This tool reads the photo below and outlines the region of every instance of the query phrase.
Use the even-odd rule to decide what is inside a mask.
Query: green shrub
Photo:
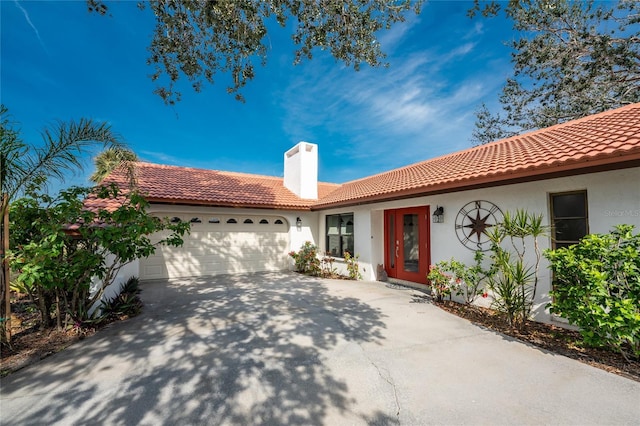
[[[545,251],[544,255],[550,262],[554,276],[552,296],[554,300],[548,305],[551,312],[567,319],[570,323],[578,326],[585,343],[594,346],[604,346],[620,352],[626,357],[630,353],[637,358],[640,357],[640,234],[633,235],[634,226],[630,225],[617,225],[610,234],[589,234],[578,243],[569,247]]]
[[[506,317],[507,323],[511,326],[524,326],[525,322],[528,318],[532,296],[532,286],[530,285],[533,275],[531,267],[526,267],[522,259],[518,258],[512,260],[510,253],[505,251],[499,251],[494,253],[494,259],[496,268],[494,273],[488,277],[488,288],[492,291],[493,300],[491,306]]]
[[[359,280],[363,278],[359,270],[359,265],[358,263],[359,255],[353,256],[348,252],[346,250],[343,254],[347,269],[349,278],[353,280]]]
[[[298,252],[291,251],[289,255],[294,259],[296,270],[301,273],[316,276],[320,275],[321,272],[320,261],[317,255],[318,249],[317,247],[309,241],[306,241]]]
[[[438,301],[443,301],[445,297],[450,297],[452,289],[451,282],[453,278],[452,276],[444,272],[444,271],[440,261],[437,265],[431,265],[427,277],[430,283],[432,296]]]
[[[328,251],[321,260],[321,275],[324,277],[328,277],[330,278],[338,275],[337,270],[333,265],[335,261],[335,257],[334,259]]]
[[[514,213],[505,212],[501,223],[491,229],[487,234],[492,242],[491,251],[492,264],[488,278],[488,286],[492,291],[492,307],[506,316],[509,325],[523,328],[530,317],[536,295],[540,260],[542,255],[539,248],[538,237],[545,235],[548,228],[542,224],[542,214],[529,214],[526,210],[518,209]],[[530,245],[534,246],[534,261],[533,265],[526,264],[527,250]]]
[[[123,286],[119,295],[108,301],[102,303],[101,310],[101,315],[98,322],[103,321],[107,321],[126,316],[131,317],[139,314],[143,306],[142,302],[138,296],[141,290],[139,288],[139,281],[138,277],[130,277]]]
[[[436,296],[441,293],[444,295],[454,294],[463,297],[466,304],[471,304],[478,296],[487,294],[481,291],[483,288],[483,282],[491,272],[490,270],[485,270],[482,266],[484,255],[482,251],[476,251],[474,258],[475,264],[470,267],[452,258],[450,261],[441,261],[431,267],[429,275],[427,277],[432,283],[432,289]],[[452,275],[444,274],[448,272]],[[434,282],[437,282],[434,288]]]

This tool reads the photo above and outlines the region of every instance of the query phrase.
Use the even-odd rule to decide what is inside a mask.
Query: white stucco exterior
[[[129,278],[139,276],[139,260],[135,260],[122,266],[112,283],[106,287],[102,297],[93,304],[89,309],[88,314],[91,316],[101,305],[104,302],[110,301],[117,297],[121,292],[124,285]],[[98,291],[102,281],[96,277],[92,277],[90,293],[94,294]],[[106,265],[113,266],[115,258],[113,254],[109,254],[105,260]]]
[[[607,233],[617,224],[631,224],[640,229],[640,167],[620,170],[588,174],[464,191],[317,211],[294,211],[259,209],[244,209],[164,205],[151,205],[149,212],[160,217],[179,215],[183,220],[198,216],[204,219],[215,216],[244,218],[249,217],[284,218],[288,230],[286,244],[279,246],[280,253],[267,253],[270,260],[266,263],[262,257],[253,258],[239,243],[235,248],[227,244],[223,247],[210,246],[209,250],[222,250],[233,264],[231,268],[222,268],[219,273],[290,269],[294,266],[287,252],[298,250],[307,240],[317,245],[320,253],[326,252],[326,216],[331,214],[354,213],[354,250],[359,259],[360,270],[364,280],[376,280],[377,265],[385,264],[384,210],[430,205],[432,213],[436,206],[444,206],[444,223],[430,223],[430,264],[453,258],[467,264],[472,264],[474,252],[462,245],[456,235],[454,221],[457,213],[465,204],[475,200],[485,200],[496,204],[503,211],[513,212],[518,209],[524,209],[530,213],[543,214],[543,224],[550,227],[549,195],[553,193],[586,190],[588,205],[588,224],[590,233]],[[546,259],[541,260],[539,275],[539,283],[534,308],[536,319],[547,322],[553,320],[544,308],[549,301],[551,279]],[[205,270],[192,269],[185,257],[180,257],[178,262],[173,262],[174,271],[170,276],[186,276],[217,273],[215,269]],[[128,266],[125,274],[118,278],[118,284],[133,275],[148,278],[142,269],[148,260],[143,259]],[[551,236],[546,236],[538,240],[541,251],[551,247]],[[339,257],[333,265],[341,273],[347,275],[346,264]],[[274,250],[252,241],[251,251]],[[300,217],[301,227],[296,226]]]
[[[426,243],[421,238],[419,246],[428,245],[428,263],[433,264],[453,258],[468,265],[473,265],[475,251],[464,246],[459,240],[454,223],[458,213],[463,206],[478,200],[487,201],[498,206],[502,212],[514,212],[519,209],[542,216],[544,226],[551,226],[550,195],[567,192],[586,191],[588,233],[608,233],[617,224],[632,224],[640,232],[640,167],[629,168],[453,192],[395,200],[316,210],[288,210],[192,206],[168,204],[151,204],[148,213],[161,217],[178,217],[185,222],[198,216],[203,223],[192,223],[192,235],[186,237],[182,248],[159,248],[155,256],[130,264],[120,275],[117,287],[130,276],[137,275],[142,279],[181,277],[233,273],[293,269],[293,261],[287,254],[298,249],[308,240],[319,247],[319,256],[327,252],[326,219],[328,215],[353,214],[354,251],[364,280],[377,280],[377,265],[385,265],[385,211],[429,206],[429,217],[418,219],[428,221]],[[284,186],[303,199],[318,199],[318,147],[313,143],[301,142],[284,154]],[[538,274],[539,280],[534,306],[534,314],[537,321],[550,322],[554,321],[544,306],[550,301],[551,277],[546,259],[542,258]],[[444,208],[444,223],[431,223],[431,215],[439,205]],[[551,234],[537,239],[541,251],[551,248]],[[347,275],[345,260],[337,257],[333,265],[340,274]],[[532,241],[528,240],[528,264],[534,264]],[[211,225],[208,218],[221,218],[220,225]],[[413,277],[421,276],[426,283],[426,275],[416,268]],[[270,225],[260,228],[257,223],[266,218]],[[229,218],[238,219],[233,225],[226,223]],[[400,234],[400,241],[408,239]],[[421,266],[426,263],[421,255]],[[479,301],[488,305],[488,299]],[[275,227],[275,219],[281,224]],[[413,209],[422,212],[428,209]]]
[[[284,154],[284,186],[302,199],[312,199],[314,200],[318,198],[318,145],[307,142],[300,142]]]
[[[588,174],[464,191],[349,207],[321,211],[319,220],[320,228],[319,234],[324,235],[324,216],[331,214],[354,212],[355,253],[359,255],[364,279],[375,279],[376,265],[384,263],[384,210],[420,206],[431,206],[432,213],[436,205],[444,207],[444,223],[430,223],[430,254],[431,264],[454,258],[469,265],[473,263],[474,252],[462,245],[456,235],[454,221],[457,213],[468,202],[476,200],[487,200],[499,206],[502,211],[514,212],[518,209],[525,209],[530,213],[543,214],[543,224],[550,227],[549,195],[553,193],[586,190],[588,205],[588,224],[590,233],[607,233],[617,224],[632,224],[640,231],[640,168],[635,168]],[[547,261],[543,259],[540,266],[539,282],[534,309],[536,320],[548,322],[553,320],[544,307],[548,303],[551,279]],[[551,248],[551,237],[547,236],[539,239],[540,250]],[[321,250],[325,249],[324,238],[317,242]],[[533,250],[531,246],[527,253],[532,254]],[[528,259],[533,265],[533,257]]]

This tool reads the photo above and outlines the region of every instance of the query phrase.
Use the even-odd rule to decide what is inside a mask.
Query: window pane
[[[586,221],[583,219],[561,219],[555,221],[555,239],[558,241],[572,241],[576,242],[586,235],[587,230],[586,227]]]
[[[419,254],[419,245],[418,214],[405,214],[403,217],[403,228],[404,250],[404,270],[408,272],[418,272]]]
[[[340,237],[336,235],[331,235],[327,236],[327,251],[333,256],[338,257],[342,257],[342,254],[340,250]]]
[[[389,215],[389,228],[388,241],[389,245],[388,249],[390,268],[395,268],[395,252],[396,248],[395,239],[395,214],[391,214],[393,215]]]
[[[585,193],[573,193],[571,194],[566,194],[554,195],[552,199],[553,207],[553,214],[555,218],[568,217],[586,217],[586,206]]]
[[[353,215],[340,215],[340,219],[341,221],[340,226],[340,230],[342,235],[352,235],[353,233]]]
[[[342,239],[342,249],[341,258],[346,250],[349,254],[353,256],[354,254],[354,240],[352,236],[343,236]]]
[[[343,257],[344,251],[349,251],[353,256],[354,250],[353,225],[354,225],[353,217],[353,213],[348,214],[332,215],[326,215],[326,249],[332,256]]]
[[[338,215],[331,215],[326,217],[326,225],[327,231],[326,231],[328,235],[339,235],[339,222],[340,216]]]

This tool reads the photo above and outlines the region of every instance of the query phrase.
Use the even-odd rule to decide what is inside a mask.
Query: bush
[[[452,276],[444,272],[441,262],[435,265],[430,265],[429,273],[427,276],[431,286],[431,292],[436,301],[443,301],[445,297],[451,296],[451,282],[453,278]]]
[[[321,275],[324,277],[328,277],[330,278],[338,275],[337,270],[333,265],[335,261],[335,257],[334,259],[328,251],[321,260]]]
[[[142,302],[138,296],[141,290],[139,288],[139,281],[138,277],[130,277],[127,282],[123,286],[119,295],[108,301],[102,303],[100,321],[110,321],[114,319],[119,319],[123,317],[130,317],[140,314],[143,305]]]
[[[359,270],[359,266],[358,261],[359,255],[353,256],[348,252],[346,250],[343,254],[347,269],[349,278],[353,280],[359,280],[363,278]]]
[[[288,254],[294,259],[296,269],[298,272],[314,276],[317,276],[321,274],[320,261],[317,255],[318,247],[307,240],[298,252],[293,251]]]
[[[41,314],[41,328],[46,329],[54,326],[54,320],[51,315],[55,308],[55,324],[59,327],[84,323],[91,319],[89,313],[91,307],[101,298],[105,290],[116,278],[120,269],[136,259],[147,257],[153,253],[158,245],[180,246],[183,242],[182,236],[189,231],[189,222],[174,224],[168,218],[162,219],[154,217],[145,210],[148,204],[142,195],[135,191],[120,191],[116,185],[94,188],[72,188],[62,191],[55,197],[38,190],[28,191],[27,196],[11,203],[11,250],[8,256],[9,263],[15,274],[15,285],[28,292]],[[97,200],[110,200],[118,207],[113,210],[87,210],[83,202],[87,198]],[[161,231],[167,231],[163,239],[154,244],[148,236]],[[97,278],[97,285],[92,289],[92,276]],[[69,224],[73,224],[73,232],[68,232]],[[108,263],[108,257],[114,260]]]
[[[583,238],[579,243],[569,247],[545,251],[544,255],[550,262],[554,277],[552,296],[554,301],[548,305],[551,312],[568,319],[571,324],[579,326],[585,343],[594,346],[604,346],[619,352],[627,357],[629,351],[635,358],[640,358],[640,234],[633,235],[634,226],[630,225],[617,225],[610,234],[590,234]]]
[[[488,286],[492,293],[493,299],[491,306],[505,316],[507,323],[511,326],[518,326],[523,327],[529,315],[532,298],[532,288],[530,284],[533,274],[530,267],[526,267],[524,263],[521,259],[512,260],[510,253],[505,251],[501,252],[497,251],[494,255],[494,259],[496,266],[495,273],[488,277]]]
[[[480,295],[486,295],[481,290],[483,286],[482,282],[491,274],[491,270],[485,270],[482,266],[482,262],[484,258],[482,251],[476,251],[474,256],[475,264],[470,267],[461,262],[452,259],[449,261],[443,261],[431,266],[430,273],[427,277],[432,283],[432,288],[436,294],[443,292],[447,295],[454,294],[463,297],[466,304],[471,304]],[[433,288],[434,281],[437,282],[437,288]],[[448,271],[451,275],[445,275]],[[442,287],[446,285],[446,290]]]
[[[545,235],[548,228],[542,224],[542,214],[529,214],[526,210],[518,209],[515,213],[505,212],[501,223],[491,229],[488,233],[491,243],[491,252],[492,264],[488,278],[488,286],[492,291],[492,307],[504,315],[509,325],[524,328],[530,316],[536,297],[539,267],[542,254],[539,248],[538,237]],[[534,253],[534,265],[527,264],[526,255],[529,244],[533,245]]]

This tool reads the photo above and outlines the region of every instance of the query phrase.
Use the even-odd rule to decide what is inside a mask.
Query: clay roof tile
[[[190,204],[242,207],[295,209],[308,209],[316,200],[301,199],[283,186],[283,178],[267,176],[163,165],[137,161],[135,168],[138,188],[150,202]],[[105,183],[116,182],[122,187],[127,184],[126,175],[121,171],[117,170],[106,179]],[[318,183],[319,197],[324,197],[337,188],[339,185],[327,183]]]
[[[315,209],[340,206],[463,189],[479,185],[495,185],[517,181],[538,179],[561,173],[576,174],[598,167],[618,168],[640,163],[640,104],[633,104],[624,107],[472,148],[343,184],[340,188],[320,200],[314,205]]]

